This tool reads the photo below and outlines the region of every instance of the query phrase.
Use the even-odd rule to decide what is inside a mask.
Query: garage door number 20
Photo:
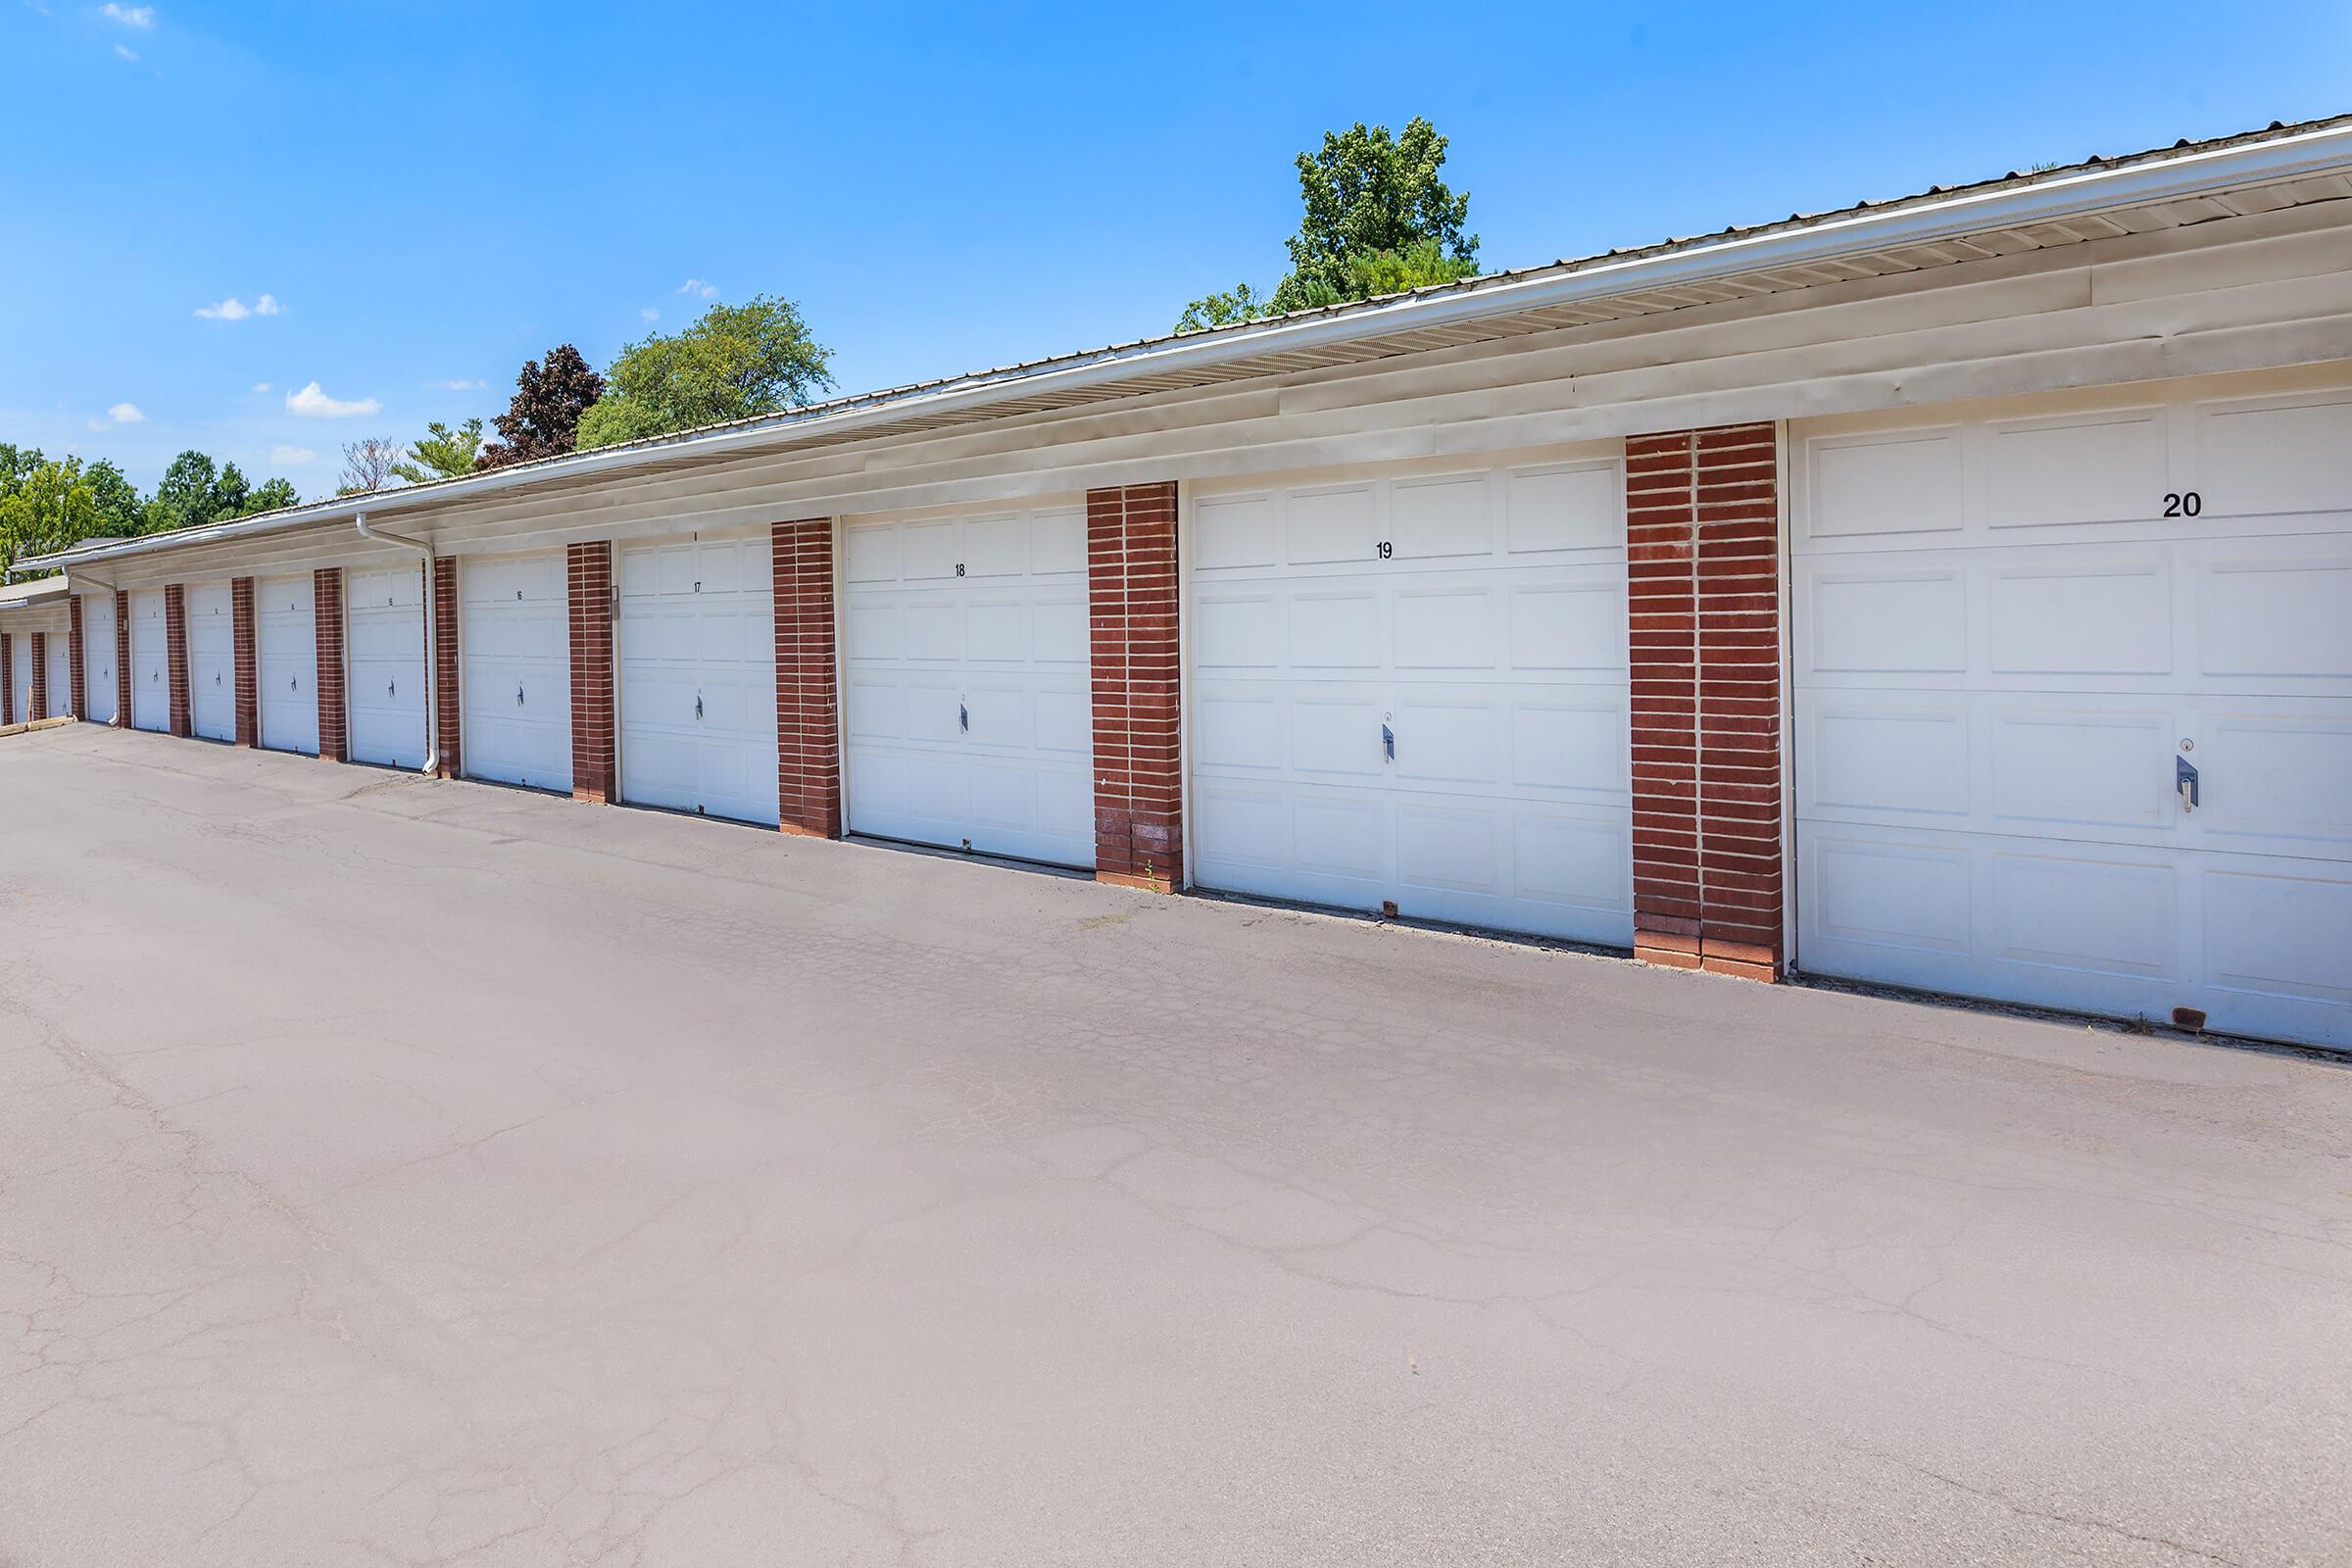
[[[2202,507],[2201,495],[2196,490],[2178,493],[2167,493],[2164,497],[2164,508],[2162,515],[2166,518],[2195,517],[2200,514]]]

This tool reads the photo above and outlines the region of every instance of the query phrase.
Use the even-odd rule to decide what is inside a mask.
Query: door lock
[[[2176,787],[2180,800],[2183,814],[2194,811],[2200,803],[2198,770],[2183,758],[2176,757]]]

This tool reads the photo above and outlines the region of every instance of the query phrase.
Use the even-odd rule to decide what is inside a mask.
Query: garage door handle
[[[519,707],[524,705],[524,694],[522,685],[518,684],[516,696],[516,704]]]
[[[962,732],[969,733],[969,721],[968,707],[959,702],[959,726]]]
[[[2181,804],[2183,814],[2193,811],[2199,804],[2199,771],[2183,758],[2176,757],[2176,785]]]
[[[704,715],[704,705],[702,696],[698,693],[695,703],[695,715],[698,720],[702,719]]]
[[[1395,761],[1396,748],[1394,731],[1388,723],[1384,722],[1381,731],[1385,760]]]
[[[387,691],[387,696],[392,697],[396,696],[396,681],[388,682]]]

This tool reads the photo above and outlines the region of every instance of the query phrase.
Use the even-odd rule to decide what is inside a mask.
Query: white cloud
[[[689,295],[705,299],[714,298],[718,292],[717,286],[706,280],[690,277],[675,291],[682,295]]]
[[[119,57],[128,62],[135,62],[140,58],[136,52],[120,43],[116,43],[113,47],[114,52]]]
[[[661,315],[660,309],[648,307],[641,310],[640,314],[643,320],[649,323],[658,321]]]
[[[273,466],[292,466],[318,462],[318,454],[311,449],[287,445],[278,445],[271,449],[270,461]]]
[[[372,398],[350,401],[338,400],[323,393],[319,383],[315,380],[299,391],[285,395],[285,405],[288,412],[300,416],[337,418],[376,414],[381,408],[380,402]]]
[[[101,15],[118,23],[136,29],[145,30],[152,28],[155,22],[155,9],[151,6],[124,7],[110,1],[101,8]]]
[[[109,430],[112,426],[104,419],[92,418],[85,421],[85,427],[89,430],[95,432],[101,432]]]
[[[272,383],[266,381],[254,384],[252,391],[257,394],[265,394],[272,390]]]
[[[427,383],[432,389],[458,392],[486,389],[488,383],[479,379],[454,378]]]
[[[113,406],[107,411],[110,418],[117,424],[130,424],[144,421],[146,416],[136,405],[126,401]]]
[[[263,293],[251,308],[233,296],[215,305],[197,307],[195,315],[201,318],[234,321],[243,319],[250,316],[272,317],[283,313],[283,307],[272,294]]]

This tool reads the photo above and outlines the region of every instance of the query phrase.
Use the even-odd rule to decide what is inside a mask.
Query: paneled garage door
[[[193,733],[200,738],[233,742],[235,738],[235,679],[233,617],[230,587],[225,583],[187,587],[184,595],[185,632],[189,672],[190,720]]]
[[[753,537],[677,540],[625,548],[619,553],[619,771],[621,795],[626,801],[772,825],[779,818],[771,542],[765,533]]]
[[[6,634],[10,641],[11,706],[8,712],[12,722],[22,723],[30,721],[34,716],[31,710],[33,646],[36,633],[25,631],[15,631]]]
[[[1190,730],[1195,879],[1205,886],[1370,910],[1392,902],[1403,915],[1613,944],[1632,940],[1626,542],[1620,455],[1587,450],[1547,460],[1482,468],[1363,472],[1285,485],[1200,492],[1192,498]]]
[[[354,760],[416,768],[426,760],[426,681],[420,565],[404,565],[351,571],[345,589],[348,723],[350,751]]]
[[[461,633],[464,702],[461,742],[464,771],[470,777],[561,791],[572,788],[567,582],[562,554],[526,557],[466,559],[461,569],[463,608]]]
[[[116,603],[113,593],[82,596],[85,719],[98,724],[112,724],[119,711],[119,682],[117,676]]]
[[[169,674],[169,637],[165,592],[159,590],[134,591],[129,601],[131,618],[130,641],[132,662],[131,722],[136,729],[163,732],[171,728]]]
[[[1093,866],[1092,710],[1085,516],[1082,504],[960,516],[882,519],[854,523],[845,529],[848,821],[853,832],[1078,866]]]
[[[262,579],[255,588],[260,745],[269,749],[316,755],[319,747],[317,690],[316,591],[312,576]]]
[[[2159,1020],[2196,1008],[2219,1030],[2352,1046],[2352,389],[2307,374],[2148,386],[2070,399],[1799,425],[1792,434],[1798,963],[1817,972]]]

